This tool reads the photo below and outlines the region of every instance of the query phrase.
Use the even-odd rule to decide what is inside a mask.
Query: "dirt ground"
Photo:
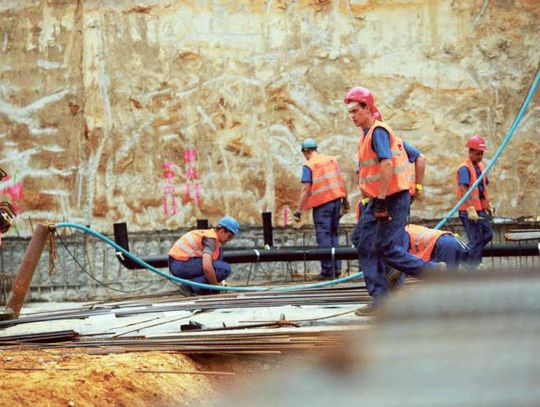
[[[61,406],[171,406],[204,405],[209,403],[229,381],[234,380],[235,376],[220,374],[211,374],[208,367],[186,356],[176,353],[154,352],[99,355],[88,355],[73,351],[26,351],[0,350],[0,406],[34,406],[38,405]],[[207,374],[139,372],[153,370],[183,372],[205,372]],[[224,367],[223,363],[216,367]]]

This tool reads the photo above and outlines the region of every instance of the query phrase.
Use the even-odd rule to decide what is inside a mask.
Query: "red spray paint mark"
[[[24,199],[24,191],[22,182],[17,182],[3,189],[2,192],[3,195],[9,195],[11,199],[13,207],[18,214],[22,210],[18,203]],[[9,176],[4,179],[9,180],[12,178]]]
[[[188,203],[192,198],[198,207],[202,199],[202,189],[199,181],[199,174],[197,166],[197,151],[194,149],[186,149],[184,152],[184,156],[185,172],[184,174],[186,181],[185,187],[184,202]],[[193,194],[191,193],[193,188]]]
[[[163,167],[163,171],[162,175],[165,182],[164,185],[163,210],[164,216],[175,215],[178,211],[176,200],[176,188],[173,183],[173,179],[177,173],[173,169],[173,163],[169,161],[165,161],[162,166]],[[169,211],[169,201],[171,206]]]

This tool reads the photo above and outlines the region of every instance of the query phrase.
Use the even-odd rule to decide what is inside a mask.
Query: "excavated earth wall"
[[[5,199],[15,203],[19,210],[17,235],[30,236],[31,222],[72,220],[107,232],[114,221],[127,221],[132,231],[176,230],[202,217],[214,221],[225,213],[238,217],[243,225],[257,225],[261,211],[273,211],[275,225],[283,225],[297,201],[302,157],[297,144],[309,136],[318,140],[321,152],[336,155],[344,167],[353,201],[358,194],[354,185],[358,131],[349,120],[342,100],[349,86],[362,85],[372,89],[382,114],[399,135],[422,150],[428,161],[425,198],[413,208],[413,216],[423,219],[438,219],[453,205],[455,169],[466,155],[465,141],[476,132],[488,139],[488,161],[507,132],[525,96],[538,65],[540,3],[535,0],[297,0],[207,1],[3,0],[0,5],[0,166],[13,176],[0,185]],[[537,216],[540,202],[537,158],[540,152],[537,141],[540,113],[537,95],[519,130],[491,174],[491,196],[500,216]],[[348,214],[343,222],[354,223],[354,214]]]

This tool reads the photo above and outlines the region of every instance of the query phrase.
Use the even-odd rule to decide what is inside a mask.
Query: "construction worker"
[[[432,229],[422,226],[412,224],[408,224],[405,228],[404,238],[402,242],[403,246],[412,254],[425,260],[439,263],[444,262],[449,270],[457,270],[461,263],[467,261],[470,250],[468,246],[457,237],[450,232]],[[406,275],[385,265],[385,272],[391,289],[404,283]],[[359,234],[355,229],[352,238],[353,245],[358,248]],[[357,206],[356,215],[358,220],[361,215],[364,206],[360,200]]]
[[[169,252],[169,270],[174,276],[200,283],[215,285],[224,284],[224,280],[229,276],[232,270],[230,265],[222,260],[223,255],[221,245],[227,242],[239,233],[239,224],[232,216],[225,216],[218,221],[216,228],[205,230],[194,230],[186,233],[177,240]],[[182,285],[182,292],[187,295],[202,295],[215,293],[215,291],[194,286]]]
[[[317,149],[317,142],[312,139],[306,139],[301,145],[301,150],[307,162],[303,167],[301,180],[302,188],[297,208],[293,215],[293,220],[297,223],[301,222],[302,210],[313,208],[313,217],[318,247],[338,247],[338,229],[340,217],[350,209],[342,168],[334,157],[320,154]],[[340,276],[341,272],[341,261],[322,260],[319,279],[325,280]]]
[[[471,251],[468,262],[471,267],[475,268],[482,262],[482,250],[485,245],[491,241],[493,237],[493,233],[490,220],[494,213],[494,207],[489,203],[488,196],[488,191],[487,186],[490,183],[486,175],[468,198],[459,208],[459,216],[462,222],[468,238],[468,245]],[[484,153],[487,149],[485,142],[479,135],[474,135],[467,141],[468,153],[468,159],[464,161],[458,169],[456,178],[458,199],[462,198],[472,184],[474,184],[485,168],[482,158]]]
[[[366,207],[360,218],[357,232],[359,237],[357,248],[361,267],[369,294],[374,298],[370,306],[357,310],[357,315],[367,315],[373,312],[389,293],[389,287],[385,272],[384,264],[411,275],[418,276],[426,269],[438,270],[438,264],[421,259],[411,254],[403,247],[404,231],[410,207],[411,196],[409,191],[411,181],[410,166],[403,142],[388,125],[381,121],[382,117],[374,103],[373,94],[368,89],[361,87],[351,88],[344,100],[348,107],[349,116],[355,125],[363,129],[358,145],[359,185],[362,199],[367,198]]]
[[[459,267],[460,263],[467,260],[470,250],[468,246],[450,232],[432,229],[419,225],[409,224],[406,226],[405,245],[411,253],[425,260],[430,260],[436,262],[443,262],[447,265],[448,269],[455,270]]]
[[[410,176],[410,182],[409,191],[411,195],[411,203],[414,199],[418,198],[423,191],[423,181],[425,170],[425,157],[420,151],[408,143],[403,141],[403,145],[409,162],[414,169]],[[355,247],[358,247],[359,231],[359,227],[360,223],[358,222],[360,217],[361,211],[367,204],[370,199],[366,197],[361,199],[356,207],[356,217],[357,223],[352,234],[352,242]]]

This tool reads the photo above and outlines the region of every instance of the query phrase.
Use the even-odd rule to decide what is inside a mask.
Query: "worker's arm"
[[[377,199],[385,199],[388,188],[393,171],[392,163],[390,159],[382,159],[380,162],[380,184],[379,191],[377,195]]]
[[[302,209],[311,195],[311,184],[309,183],[302,183],[302,187],[300,197],[298,202],[297,211],[302,211]]]
[[[211,255],[207,253],[203,253],[202,257],[202,261],[203,271],[206,278],[211,285],[218,285],[218,283],[213,265],[212,261],[212,257]]]
[[[418,184],[423,185],[423,181],[424,177],[426,162],[425,156],[421,153],[417,158],[414,164],[415,168],[415,182],[418,186]]]

